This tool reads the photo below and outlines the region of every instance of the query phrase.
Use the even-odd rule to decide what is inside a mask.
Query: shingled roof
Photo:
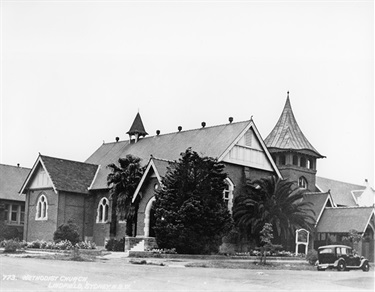
[[[374,214],[374,207],[341,207],[339,208],[327,208],[325,209],[317,227],[317,232],[322,233],[346,233],[353,229],[359,232],[365,232],[371,218]]]
[[[98,165],[57,158],[43,155],[39,155],[38,159],[35,164],[21,191],[25,189],[32,180],[34,174],[39,166],[42,165],[52,182],[55,191],[63,191],[83,194],[88,193],[88,189],[92,182],[98,169]]]
[[[327,205],[328,200],[330,202],[329,206],[333,206],[331,199],[330,193],[326,192],[327,193],[315,192],[311,192],[309,193],[305,193],[303,197],[303,202],[307,202],[311,203],[311,207],[310,207],[314,213],[312,216],[315,218],[315,222],[311,222],[315,225],[319,221],[324,209]]]
[[[233,142],[249,125],[251,121],[244,121],[242,122],[232,123],[192,130],[182,131],[161,135],[151,136],[141,139],[136,143],[131,143],[128,141],[122,141],[104,144],[95,151],[86,161],[87,163],[96,164],[101,166],[94,183],[90,189],[103,189],[107,188],[107,176],[109,171],[106,167],[108,164],[117,162],[119,157],[125,157],[128,153],[140,158],[143,165],[147,164],[151,155],[166,160],[173,161],[178,159],[182,153],[189,147],[201,155],[218,158],[230,147]]]
[[[357,206],[355,197],[356,197],[363,193],[366,187],[364,186],[348,183],[331,179],[316,176],[316,185],[319,190],[323,192],[330,191],[333,199],[334,204],[338,206]]]
[[[280,117],[276,125],[268,136],[265,140],[265,143],[269,149],[273,148],[285,150],[303,150],[307,151],[311,154],[319,158],[324,158],[311,144],[304,135],[299,126],[294,116],[291,105],[288,92],[287,99],[284,108]]]
[[[21,187],[28,175],[31,169],[22,167],[8,165],[0,164],[0,199],[19,201],[25,201],[25,195],[18,193]]]

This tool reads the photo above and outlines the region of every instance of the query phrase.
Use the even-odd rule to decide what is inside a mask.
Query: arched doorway
[[[148,202],[146,206],[145,212],[144,227],[144,236],[147,237],[155,237],[155,234],[153,228],[155,225],[155,211],[153,207],[154,207],[155,197],[152,197]]]

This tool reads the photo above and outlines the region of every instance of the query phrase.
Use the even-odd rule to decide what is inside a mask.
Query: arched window
[[[233,202],[233,192],[234,186],[230,179],[226,178],[225,181],[226,186],[223,192],[223,199],[228,208],[229,211],[232,212]]]
[[[293,165],[297,165],[298,167],[298,156],[297,155],[293,155]]]
[[[104,223],[108,222],[109,204],[109,202],[107,198],[103,197],[100,201],[98,205],[97,212],[97,217],[96,222],[99,223]]]
[[[301,188],[306,189],[308,188],[308,184],[306,179],[304,177],[300,177],[298,180],[298,186]]]
[[[47,213],[48,205],[48,204],[46,196],[43,193],[39,198],[37,202],[36,215],[35,219],[38,220],[47,220],[48,216],[48,211]]]

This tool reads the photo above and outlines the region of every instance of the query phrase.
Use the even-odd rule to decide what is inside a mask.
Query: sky
[[[158,129],[163,133],[175,132],[180,125],[184,130],[199,128],[203,120],[209,126],[227,123],[230,116],[237,122],[252,118],[264,140],[271,131],[283,110],[288,90],[294,114],[301,129],[309,141],[325,158],[317,161],[318,176],[364,185],[365,178],[374,186],[374,1],[68,1],[0,1],[1,14],[0,115],[0,163],[31,168],[40,154],[84,162],[103,142],[113,142],[117,136],[123,141],[138,111],[141,115],[146,131],[153,136]]]

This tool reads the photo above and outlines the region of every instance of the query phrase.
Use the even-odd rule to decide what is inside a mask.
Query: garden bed
[[[178,259],[196,259],[219,260],[238,259],[258,261],[259,260],[259,256],[243,255],[202,255],[180,254],[172,254],[160,253],[148,251],[129,251],[129,257],[136,258],[155,258]],[[293,261],[305,261],[305,257],[289,256],[284,256],[280,257],[272,256],[267,256],[267,260],[278,261],[286,261],[284,260]]]

